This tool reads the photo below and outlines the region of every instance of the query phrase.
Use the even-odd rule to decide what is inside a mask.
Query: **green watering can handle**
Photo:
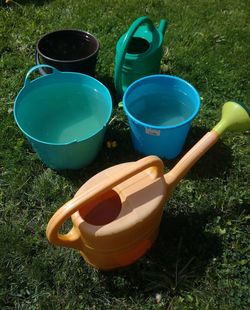
[[[136,31],[142,24],[146,24],[146,23],[150,26],[152,33],[156,31],[158,31],[157,30],[152,22],[147,16],[143,16],[134,21],[127,32],[125,37],[122,43],[122,48],[120,53],[118,56],[116,66],[114,81],[115,83],[115,87],[118,93],[123,94],[124,90],[122,86],[122,79],[121,81],[122,75],[122,68],[126,53],[130,42],[133,37],[133,36]]]
[[[52,74],[56,74],[60,73],[60,71],[53,67],[49,65],[41,64],[42,65],[37,65],[33,67],[27,72],[24,83],[24,87],[28,86],[31,81],[30,82],[30,78],[29,78],[32,73],[38,70],[43,67],[50,68],[52,70]]]

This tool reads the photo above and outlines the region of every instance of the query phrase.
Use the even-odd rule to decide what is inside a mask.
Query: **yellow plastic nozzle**
[[[245,108],[241,105],[235,102],[227,102],[223,105],[222,112],[222,116],[220,121],[213,129],[220,137],[225,130],[238,131],[250,130],[250,118],[247,109]]]

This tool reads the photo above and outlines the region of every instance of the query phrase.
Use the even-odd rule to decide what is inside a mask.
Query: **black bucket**
[[[78,72],[94,76],[99,48],[99,43],[96,37],[89,33],[84,31],[71,29],[65,29],[51,32],[41,37],[36,46],[36,54],[35,56],[36,64],[44,63],[52,66],[61,71]],[[40,74],[44,75],[50,71],[40,70]]]

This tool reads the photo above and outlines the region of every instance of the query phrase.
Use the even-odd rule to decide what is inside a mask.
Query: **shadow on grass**
[[[239,216],[242,214],[249,215],[250,215],[250,202],[249,204],[244,198],[242,203],[237,205],[232,208],[232,211]]]
[[[122,102],[122,96],[120,96],[117,92],[115,88],[114,82],[114,78],[107,75],[99,74],[97,74],[96,76],[96,80],[97,79],[107,87],[111,95],[113,104],[113,107],[117,107],[118,104],[121,100]]]
[[[77,171],[64,171],[58,173],[69,179],[78,186],[99,172],[114,165],[115,165],[125,162],[135,161],[145,156],[137,152],[134,148],[131,139],[128,124],[122,119],[118,118],[107,128],[106,137],[102,148],[94,162],[87,167]],[[193,179],[210,179],[216,177],[222,177],[231,169],[233,160],[230,148],[224,144],[222,140],[219,140],[192,168],[186,178]],[[189,132],[183,152],[174,160],[162,160],[169,171],[195,143],[209,130],[198,127],[193,127]],[[106,143],[109,140],[117,142],[117,147],[113,149],[107,148]]]
[[[43,6],[43,5],[54,1],[52,0],[16,0],[17,3],[21,5],[32,4],[34,4],[36,6]]]
[[[158,238],[152,248],[147,255],[134,264],[129,267],[109,273],[100,272],[99,276],[105,287],[109,291],[116,297],[126,297],[135,295],[143,292],[148,295],[149,292],[153,293],[166,292],[170,295],[178,294],[178,290],[194,287],[205,274],[206,266],[211,263],[212,259],[219,256],[221,252],[221,243],[218,237],[210,233],[205,232],[204,228],[208,220],[208,216],[196,214],[171,216],[165,214],[163,217]],[[117,279],[121,282],[125,282],[126,286],[122,289],[116,287]]]
[[[9,7],[13,5],[14,6],[22,7],[23,6],[33,4],[35,6],[42,6],[46,4],[55,1],[53,0],[19,0],[11,1],[10,3],[6,3],[6,1],[4,0],[0,0],[0,7]]]
[[[58,172],[58,173],[66,178],[71,180],[77,186],[81,185],[90,178],[99,172],[112,166],[117,165],[121,163],[135,161],[143,157],[143,155],[139,154],[134,150],[130,136],[130,132],[126,123],[121,119],[115,119],[108,127],[106,133],[104,142],[102,147],[96,158],[93,163],[86,167],[82,169],[78,170],[69,170]],[[107,148],[107,141],[117,141],[117,147],[113,148]]]
[[[193,179],[202,179],[200,178],[208,179],[216,177],[221,177],[231,169],[233,160],[231,149],[226,145],[224,144],[223,140],[219,140],[205,155],[193,166],[188,174],[188,178]],[[174,160],[165,160],[164,162],[166,166],[170,169],[200,140],[209,130],[205,128],[195,126],[190,129],[189,135],[188,134],[184,148],[180,155]]]

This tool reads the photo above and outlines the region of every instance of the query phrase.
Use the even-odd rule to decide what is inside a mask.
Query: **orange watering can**
[[[178,183],[198,160],[205,153],[214,145],[225,130],[245,130],[250,129],[250,118],[246,108],[234,102],[226,102],[223,107],[221,121],[197,143],[176,165],[172,170],[164,174],[164,166],[161,160],[155,156],[149,156],[134,162],[123,163],[104,170],[93,177],[82,186],[73,198],[60,208],[49,221],[46,232],[48,240],[52,243],[58,245],[78,249],[86,262],[99,269],[108,270],[128,265],[137,260],[149,250],[157,236],[162,215],[164,204]],[[59,233],[60,228],[70,216],[74,225],[69,232],[65,234]]]

